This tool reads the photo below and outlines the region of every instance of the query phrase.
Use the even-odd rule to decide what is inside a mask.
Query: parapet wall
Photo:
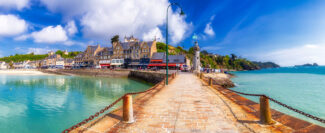
[[[130,78],[134,78],[143,80],[147,82],[154,83],[154,84],[158,83],[163,80],[164,80],[165,76],[166,76],[166,74],[158,72],[144,71],[131,71],[129,75],[127,76]]]

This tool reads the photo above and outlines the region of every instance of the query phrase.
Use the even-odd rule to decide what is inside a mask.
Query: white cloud
[[[171,37],[171,42],[172,44],[176,44],[184,39],[184,38],[186,34],[192,26],[192,24],[187,24],[184,19],[183,17],[178,14],[172,14],[170,15],[169,26],[169,30],[170,30],[169,34]]]
[[[50,51],[52,51],[48,49],[50,48],[28,48],[27,51],[27,53],[33,53],[38,55],[39,54],[45,54],[49,52]]]
[[[211,25],[211,23],[210,21],[207,25],[206,23],[206,26],[204,30],[204,33],[210,36],[214,36],[215,34],[215,33]]]
[[[136,37],[147,37],[154,28],[162,26],[166,23],[166,9],[169,4],[168,0],[98,0],[93,0],[89,1],[83,0],[70,0],[66,2],[55,0],[40,0],[47,8],[53,12],[57,12],[62,13],[65,17],[69,19],[74,18],[80,18],[80,24],[82,28],[83,35],[88,38],[107,40],[116,34],[119,34],[120,36],[129,35],[133,35]],[[176,12],[170,14],[170,33],[172,42],[176,43],[182,40],[188,31],[190,25],[185,22],[183,17],[179,16]],[[70,8],[72,7],[79,7],[77,8]]]
[[[321,65],[325,65],[325,55],[324,53],[325,49],[325,45],[323,44],[306,44],[306,45],[295,47],[284,49],[279,50],[268,53],[261,54],[258,58],[260,58],[260,60],[267,61],[273,61],[277,63],[282,66],[288,66],[299,65],[307,63],[317,63]]]
[[[68,41],[68,37],[66,32],[62,27],[61,25],[57,25],[56,27],[52,26],[50,26],[46,27],[39,31],[32,32],[31,34],[27,34],[16,37],[15,40],[21,41],[26,39],[31,38],[37,43],[52,43],[63,42]]]
[[[78,30],[74,21],[69,21],[67,25],[66,24],[65,29],[69,36],[70,35],[71,36],[78,32]]]
[[[68,40],[64,42],[63,43],[63,44],[68,46],[77,45],[85,47],[87,45],[85,43],[76,41]]]
[[[164,39],[160,30],[157,26],[156,28],[155,28],[151,30],[147,33],[144,34],[142,38],[143,38],[144,41],[151,41],[155,39],[156,37],[157,41],[164,41]]]
[[[7,8],[7,9],[11,9],[11,8],[20,10],[26,7],[28,7],[29,1],[30,0],[0,0],[0,7]]]
[[[0,36],[11,36],[20,34],[26,31],[28,26],[25,20],[21,19],[16,16],[12,15],[0,15]]]
[[[31,37],[33,38],[35,42],[40,43],[50,43],[63,42],[68,40],[68,38],[66,32],[62,27],[61,25],[57,25],[56,27],[50,26],[44,28],[40,31],[31,33]]]
[[[25,34],[24,35],[18,36],[14,38],[14,40],[19,41],[23,41],[29,38],[30,36]]]
[[[38,48],[34,48],[28,47],[30,48],[21,47],[17,47],[13,49],[18,53],[28,54],[33,53],[38,55],[41,54],[46,54],[50,51],[55,51],[58,49],[52,49],[48,47]]]

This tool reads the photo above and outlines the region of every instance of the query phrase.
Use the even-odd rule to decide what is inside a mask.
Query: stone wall
[[[69,75],[75,75],[86,76],[103,77],[128,77],[129,73],[130,75],[130,70],[117,70],[99,69],[76,69],[72,70],[64,69],[56,69],[50,70],[52,69],[49,69],[45,70],[41,70],[42,72],[54,74]]]
[[[164,80],[164,79],[166,75],[164,73],[158,72],[142,71],[131,71],[129,75],[129,78],[134,78],[143,80],[147,82],[154,83],[154,84],[158,83],[163,80]],[[171,77],[171,74],[170,75]]]
[[[122,77],[133,78],[145,81],[151,83],[155,84],[160,82],[160,81],[164,80],[165,76],[166,76],[165,73],[160,72],[146,71],[141,71],[121,70],[117,70],[97,69],[77,69],[73,70],[61,69],[48,69],[44,70],[39,70],[46,73],[64,75],[76,75],[85,76],[104,77]],[[169,76],[172,76],[170,73]]]

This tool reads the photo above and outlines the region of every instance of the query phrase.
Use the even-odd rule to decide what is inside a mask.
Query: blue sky
[[[104,46],[109,46],[111,37],[118,33],[122,39],[125,36],[132,35],[143,40],[149,41],[156,38],[161,41],[165,41],[166,7],[172,2],[178,2],[182,7],[186,15],[184,16],[179,16],[179,9],[175,6],[170,13],[169,28],[169,41],[173,45],[179,45],[189,49],[193,44],[192,36],[196,33],[201,48],[210,52],[223,55],[233,53],[252,60],[265,61],[273,61],[283,66],[316,62],[325,66],[325,36],[325,16],[323,15],[325,10],[325,1],[319,0],[298,1],[266,0],[262,1],[254,0],[174,0],[172,1],[162,0],[53,0],[2,0],[0,3],[0,56],[6,56],[18,53],[44,53],[50,50],[57,50],[57,49],[73,51],[78,50],[84,50],[87,45],[93,45],[98,43]]]

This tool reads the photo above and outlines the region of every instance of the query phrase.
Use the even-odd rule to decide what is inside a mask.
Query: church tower
[[[193,71],[196,72],[200,72],[200,65],[201,67],[200,62],[200,46],[199,48],[198,43],[199,42],[195,41],[195,45],[193,49],[195,54],[193,60]]]

